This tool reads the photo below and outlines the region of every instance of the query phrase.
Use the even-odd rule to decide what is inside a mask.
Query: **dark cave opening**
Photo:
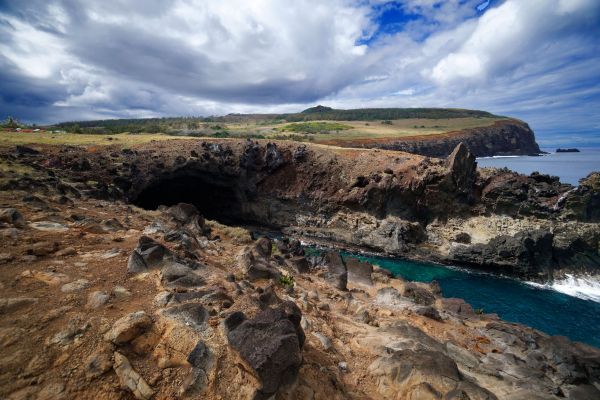
[[[204,217],[226,223],[237,223],[242,221],[242,207],[243,203],[237,190],[234,181],[230,179],[221,179],[202,174],[185,173],[172,176],[160,177],[139,193],[132,203],[142,208],[152,210],[157,209],[160,205],[170,206],[179,203],[189,203],[195,205]]]

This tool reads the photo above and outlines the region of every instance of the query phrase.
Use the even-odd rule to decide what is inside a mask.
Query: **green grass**
[[[340,131],[345,130],[352,129],[352,126],[346,125],[341,123],[324,121],[316,121],[312,122],[306,122],[286,124],[286,125],[276,128],[278,130],[282,132],[286,132],[303,133],[312,134],[328,132]]]

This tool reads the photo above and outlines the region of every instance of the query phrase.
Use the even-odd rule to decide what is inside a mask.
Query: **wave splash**
[[[557,280],[551,283],[542,284],[531,282],[527,282],[529,285],[553,290],[575,297],[585,300],[589,300],[597,302],[600,302],[600,277],[584,276],[577,276],[570,274],[565,274],[565,278]]]

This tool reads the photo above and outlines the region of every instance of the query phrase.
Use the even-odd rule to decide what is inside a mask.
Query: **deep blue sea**
[[[486,313],[497,313],[502,319],[527,325],[552,335],[562,335],[574,340],[600,347],[600,302],[588,300],[559,292],[549,287],[542,287],[507,278],[437,265],[390,258],[343,253],[343,255],[356,257],[390,271],[395,275],[410,281],[430,282],[435,279],[440,284],[444,297],[455,297],[464,299],[476,309],[482,309]],[[593,287],[595,295],[599,293],[600,285]]]
[[[586,177],[591,171],[600,171],[600,148],[589,148],[581,147],[579,153],[555,153],[556,148],[542,148],[542,150],[551,154],[540,156],[505,156],[478,158],[477,161],[479,167],[506,167],[520,173],[529,174],[535,171],[546,174],[559,176],[562,183],[578,184],[579,179]]]

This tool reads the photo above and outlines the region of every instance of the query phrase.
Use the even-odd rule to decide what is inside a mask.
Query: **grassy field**
[[[62,133],[28,132],[0,132],[0,146],[28,145],[35,144],[56,144],[79,145],[83,146],[90,145],[107,145],[116,144],[126,146],[160,140],[168,140],[185,139],[185,137],[177,136],[171,136],[160,134],[138,134],[96,135],[84,134]]]
[[[471,128],[490,126],[500,119],[499,117],[466,117],[464,118],[430,119],[416,118],[374,121],[313,121],[289,123],[285,121],[249,121],[233,123],[221,122],[190,136],[169,135],[160,133],[123,134],[88,134],[32,132],[0,132],[0,146],[43,144],[64,144],[84,146],[113,145],[127,146],[161,140],[189,139],[193,137],[216,138],[261,138],[275,140],[292,140],[333,145],[351,146],[353,141],[397,139],[416,136],[443,134],[448,132]]]
[[[310,141],[317,143],[323,142],[331,143],[337,140],[346,142],[355,139],[392,139],[405,137],[440,134],[464,129],[489,126],[495,123],[500,118],[480,118],[422,119],[407,119],[384,121],[314,121],[302,123],[278,123],[269,125],[249,123],[241,123],[223,124],[223,129],[228,131],[232,137],[261,137],[277,139],[287,138]]]

